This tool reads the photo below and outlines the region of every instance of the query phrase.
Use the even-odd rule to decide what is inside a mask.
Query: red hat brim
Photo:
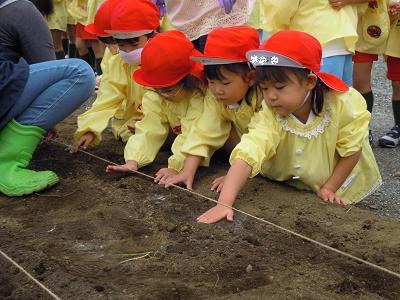
[[[341,92],[346,92],[349,90],[349,86],[343,81],[338,77],[334,75],[328,73],[322,72],[314,72],[314,74],[318,76],[322,82],[330,88],[336,91]]]
[[[90,23],[84,27],[84,30],[89,33],[97,36],[106,37],[110,37],[111,35],[103,31],[98,30],[94,23]]]

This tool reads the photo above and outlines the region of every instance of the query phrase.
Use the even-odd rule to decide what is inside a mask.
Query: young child
[[[47,17],[47,21],[49,29],[50,29],[53,40],[55,53],[57,59],[65,59],[65,54],[62,45],[62,33],[67,31],[67,23],[68,15],[67,11],[66,0],[53,0],[54,8],[53,13]]]
[[[255,91],[254,84],[254,72],[249,65],[246,56],[246,51],[259,47],[259,38],[257,30],[247,26],[233,26],[224,28],[218,28],[211,31],[206,42],[204,55],[191,56],[193,60],[203,63],[205,76],[208,83],[208,89],[204,101],[204,111],[201,117],[193,123],[190,135],[182,149],[182,151],[188,155],[183,169],[169,170],[173,176],[159,182],[166,185],[165,187],[181,182],[185,183],[188,189],[192,189],[193,178],[200,163],[208,167],[211,156],[216,150],[224,146],[226,152],[230,153],[239,141],[241,136],[248,131],[248,125],[253,114],[261,108],[262,100]],[[218,187],[218,183],[223,179],[219,177],[214,183],[213,189]]]
[[[134,130],[136,121],[142,119],[142,99],[144,92],[144,88],[133,81],[132,74],[140,65],[140,54],[143,47],[159,27],[159,12],[156,6],[149,0],[130,0],[120,2],[113,10],[110,21],[111,30],[107,32],[116,40],[119,50],[119,55],[113,55],[108,61],[107,71],[103,75],[97,98],[90,109],[78,117],[78,128],[75,134],[75,143],[70,152],[75,153],[81,146],[85,149],[90,146],[97,146],[101,141],[101,135],[111,119],[111,128],[116,139],[126,142]]]
[[[213,223],[225,218],[232,221],[234,212],[222,204],[232,206],[238,193],[245,183],[248,177],[253,177],[260,173],[264,176],[277,181],[284,181],[296,187],[312,189],[322,200],[344,204],[355,203],[370,195],[381,185],[382,181],[372,150],[367,140],[370,114],[367,110],[365,102],[361,94],[346,85],[342,80],[331,74],[320,72],[321,50],[320,42],[309,34],[297,31],[285,30],[274,35],[256,50],[249,51],[246,55],[256,69],[256,79],[264,98],[263,109],[254,116],[249,126],[249,133],[244,135],[232,153],[230,159],[232,165],[225,179],[219,199],[219,204],[199,217],[198,222]]]
[[[396,148],[400,143],[400,3],[397,1],[390,1],[392,2],[389,7],[389,12],[391,19],[390,31],[387,43],[387,47],[385,53],[387,56],[387,78],[392,81],[392,108],[394,119],[394,126],[383,136],[379,140],[379,147]]]
[[[311,1],[289,0],[265,0],[264,5],[265,21],[266,31],[272,33],[287,29],[298,30],[306,32],[317,38],[322,45],[322,55],[323,61],[321,70],[338,76],[350,86],[352,85],[352,55],[355,50],[355,45],[358,37],[357,32],[357,23],[358,19],[356,3],[366,2],[369,0],[315,0]]]
[[[378,55],[383,54],[385,51],[390,28],[390,23],[388,11],[388,0],[374,0],[358,6],[359,12],[359,20],[357,30],[359,37],[356,46],[355,54],[353,57],[353,80],[354,88],[362,94],[367,104],[367,109],[372,115],[372,111],[374,102],[374,96],[372,90],[371,81],[373,62],[378,60]],[[371,146],[373,143],[373,136],[370,129],[369,135],[369,139]]]
[[[181,148],[187,138],[190,127],[193,121],[201,115],[203,110],[203,91],[199,88],[202,84],[202,68],[201,64],[191,61],[189,57],[198,53],[191,42],[180,32],[174,30],[159,34],[147,43],[142,52],[141,67],[133,73],[134,81],[140,84],[152,88],[143,96],[143,119],[136,124],[135,135],[131,136],[125,148],[124,153],[126,164],[119,166],[108,165],[106,172],[128,172],[152,163],[171,130],[177,135],[171,149],[173,154],[168,160],[168,167],[174,169],[182,168],[185,157],[181,152]],[[158,172],[157,177],[161,179],[169,173],[163,169]]]

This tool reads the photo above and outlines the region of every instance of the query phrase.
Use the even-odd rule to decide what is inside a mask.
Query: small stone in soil
[[[246,268],[246,272],[248,273],[252,272],[253,268],[253,267],[250,263]]]
[[[98,292],[102,292],[106,289],[104,287],[100,285],[96,285],[95,287],[94,285],[94,289]]]

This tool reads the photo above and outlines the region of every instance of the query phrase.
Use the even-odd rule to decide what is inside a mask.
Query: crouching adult
[[[90,66],[82,60],[72,59],[56,61],[51,47],[51,37],[46,25],[42,16],[31,2],[20,0],[0,0],[0,48],[0,192],[9,196],[21,196],[42,190],[57,183],[59,179],[53,171],[42,171],[38,172],[27,169],[35,149],[45,133],[70,114],[86,100],[90,97],[94,89],[94,75]],[[13,16],[22,19],[10,21],[8,17],[4,18],[3,14],[10,16],[8,9],[13,12]],[[32,37],[39,33],[39,37]]]

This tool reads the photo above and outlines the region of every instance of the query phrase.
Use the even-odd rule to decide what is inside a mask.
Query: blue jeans
[[[347,55],[340,55],[323,58],[323,61],[321,67],[321,71],[335,75],[343,80],[348,86],[352,86],[352,78],[353,70],[352,59],[352,55],[351,54]]]
[[[10,121],[14,118],[19,123],[25,125],[34,125],[42,128],[48,130],[69,115],[91,96],[94,90],[95,82],[94,74],[92,69],[85,61],[78,59],[64,59],[39,63],[30,65],[29,77],[25,87],[19,99],[4,118],[0,125],[1,129]]]

